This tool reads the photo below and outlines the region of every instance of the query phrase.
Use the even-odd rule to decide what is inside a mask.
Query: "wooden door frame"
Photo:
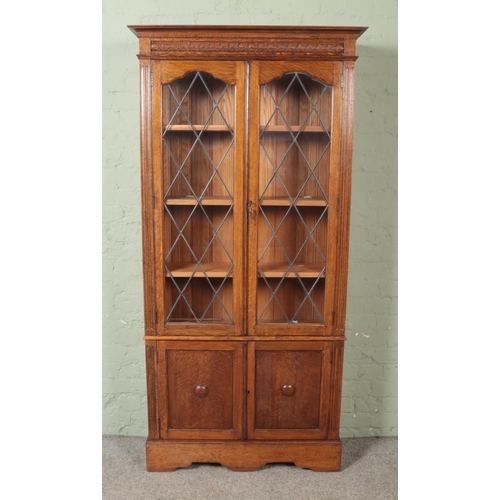
[[[306,61],[253,61],[250,68],[249,89],[249,126],[248,130],[249,156],[248,206],[252,213],[248,223],[247,302],[247,326],[249,335],[333,335],[334,311],[334,293],[336,289],[336,274],[338,247],[338,215],[340,204],[341,139],[342,109],[342,79],[343,63],[339,61],[310,62]],[[257,252],[259,208],[259,167],[260,144],[259,133],[259,97],[260,85],[271,81],[289,72],[296,71],[305,73],[312,78],[332,87],[333,92],[331,120],[331,135],[329,181],[328,185],[329,207],[328,213],[327,270],[325,278],[325,289],[324,324],[304,323],[297,325],[279,324],[258,325],[257,320],[257,307],[258,257]]]
[[[152,125],[151,129],[152,143],[152,156],[154,212],[156,297],[156,314],[157,328],[156,335],[186,335],[199,333],[201,327],[204,335],[242,335],[244,328],[243,317],[244,291],[244,254],[236,251],[239,242],[244,242],[245,199],[244,190],[245,175],[246,87],[246,63],[241,61],[186,60],[186,61],[155,60],[151,62],[152,82]],[[195,71],[204,71],[231,85],[235,85],[235,133],[234,142],[235,152],[234,205],[233,209],[234,225],[234,245],[233,260],[234,268],[232,280],[233,286],[233,325],[215,324],[192,324],[180,323],[164,324],[166,314],[164,306],[165,280],[163,237],[163,223],[164,213],[163,198],[164,194],[163,175],[162,114],[162,86]]]
[[[242,342],[220,341],[210,341],[198,342],[176,340],[172,341],[157,341],[158,354],[157,381],[158,386],[159,434],[159,439],[228,439],[237,440],[243,438],[244,372],[244,346]],[[232,399],[233,428],[217,430],[211,429],[169,429],[168,389],[168,379],[166,354],[168,350],[211,351],[233,351],[233,364]]]
[[[273,341],[249,341],[247,353],[247,437],[251,440],[283,440],[306,439],[326,439],[329,430],[330,394],[332,352],[332,341],[287,341],[283,340]],[[318,350],[322,351],[322,364],[319,414],[319,429],[255,429],[256,403],[256,389],[255,385],[256,373],[256,358],[255,354],[256,350],[293,351],[305,351]]]

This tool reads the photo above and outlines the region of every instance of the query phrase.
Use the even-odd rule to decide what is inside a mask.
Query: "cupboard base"
[[[269,463],[294,463],[297,467],[311,469],[318,472],[340,471],[341,467],[341,453],[342,445],[340,440],[332,441],[228,441],[195,442],[156,440],[147,440],[146,447],[146,454],[147,470],[151,472],[173,471],[178,468],[188,467],[193,463],[218,463],[233,471],[254,471]]]

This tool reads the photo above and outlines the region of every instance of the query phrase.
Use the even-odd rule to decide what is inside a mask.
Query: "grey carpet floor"
[[[284,464],[269,464],[255,472],[234,472],[215,464],[195,464],[186,469],[179,469],[173,472],[153,473],[145,471],[145,439],[138,437],[103,436],[103,500],[193,500],[204,499],[265,500],[380,500],[397,499],[397,437],[374,438],[343,438],[342,472],[318,473]]]

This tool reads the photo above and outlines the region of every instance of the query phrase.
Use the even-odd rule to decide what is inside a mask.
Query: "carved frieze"
[[[233,41],[199,40],[194,41],[184,40],[151,40],[151,53],[164,53],[175,52],[180,53],[200,53],[235,54],[252,55],[258,53],[275,53],[280,54],[287,53],[296,54],[335,55],[344,53],[344,45],[343,41],[320,42],[300,41],[286,41],[288,40],[267,42],[250,41],[238,42]]]

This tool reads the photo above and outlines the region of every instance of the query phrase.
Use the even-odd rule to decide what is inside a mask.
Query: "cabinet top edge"
[[[345,26],[287,26],[279,25],[275,26],[269,25],[128,25],[127,27],[139,38],[144,37],[157,36],[172,34],[183,31],[204,32],[231,32],[264,33],[287,32],[308,34],[306,33],[337,35],[356,35],[358,39],[369,27]]]

